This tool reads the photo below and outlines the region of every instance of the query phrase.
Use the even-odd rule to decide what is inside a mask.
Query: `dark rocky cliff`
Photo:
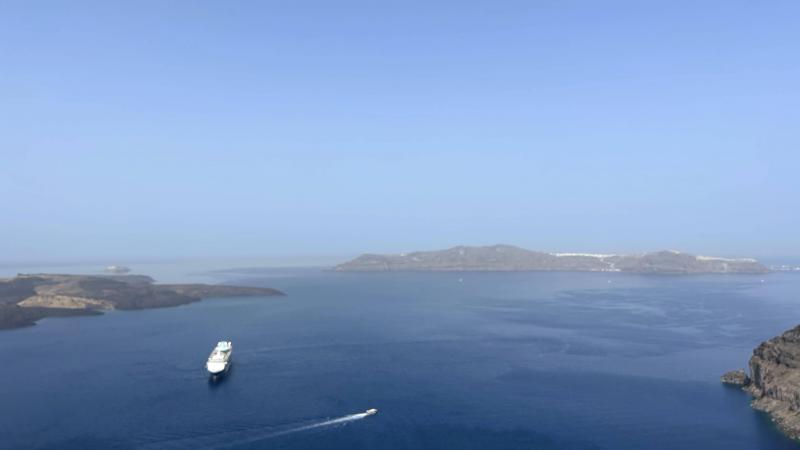
[[[781,429],[788,435],[794,438],[800,437],[800,325],[782,334],[759,345],[754,351],[749,363],[750,373],[750,380],[745,389],[754,396],[752,407],[767,412]]]

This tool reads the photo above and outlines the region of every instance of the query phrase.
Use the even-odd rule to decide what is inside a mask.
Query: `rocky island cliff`
[[[175,306],[198,301],[204,298],[243,296],[272,296],[284,294],[276,289],[222,285],[190,284],[156,284],[151,277],[140,275],[104,275],[21,274],[14,278],[0,280],[0,329],[32,325],[38,320],[45,317],[99,314],[103,311],[112,309],[129,310]]]
[[[720,273],[765,273],[770,271],[756,260],[747,258],[735,259],[701,256],[673,251],[664,251],[634,255],[573,253],[549,253],[534,251],[508,245],[496,245],[483,247],[460,246],[438,251],[425,251],[392,255],[365,254],[333,268],[337,271],[532,271],[590,271],[681,274]]]
[[[778,427],[789,436],[795,439],[800,438],[800,325],[761,344],[754,350],[749,362],[750,376],[742,370],[727,373],[721,378],[724,383],[741,385],[753,396],[752,407],[769,414]]]

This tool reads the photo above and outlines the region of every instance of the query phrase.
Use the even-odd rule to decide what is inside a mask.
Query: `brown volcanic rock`
[[[742,368],[737,370],[731,371],[724,374],[721,378],[721,382],[725,384],[735,385],[740,386],[747,386],[750,382],[750,378]]]
[[[22,307],[15,305],[0,305],[0,329],[8,329],[35,325],[36,321],[46,317],[56,317],[79,316],[94,315],[103,314],[97,310],[87,309],[48,308],[34,307]]]
[[[800,325],[778,336],[763,343],[755,349],[749,363],[751,383],[745,389],[754,396],[752,406],[769,414],[777,425],[788,435],[793,438],[800,438]]]
[[[140,275],[121,275],[99,276],[50,274],[20,275],[12,279],[0,281],[0,328],[9,328],[30,325],[40,318],[51,316],[78,315],[92,314],[105,309],[118,309],[127,310],[175,306],[189,303],[212,297],[273,296],[285,294],[275,289],[217,285],[191,284],[154,284],[152,278]]]

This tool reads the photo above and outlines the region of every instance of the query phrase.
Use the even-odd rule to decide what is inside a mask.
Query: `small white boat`
[[[207,360],[206,367],[209,373],[213,375],[218,375],[227,372],[231,364],[232,352],[232,341],[219,341]]]
[[[373,407],[373,409],[369,409],[365,411],[365,414],[369,416],[369,415],[373,415],[377,413],[378,412],[376,408],[375,410]]]

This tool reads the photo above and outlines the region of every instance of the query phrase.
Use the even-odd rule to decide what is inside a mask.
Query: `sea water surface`
[[[800,322],[800,276],[791,273],[756,276],[656,276],[592,273],[336,273],[313,269],[253,269],[211,273],[218,281],[281,288],[287,297],[212,299],[180,307],[108,314],[94,317],[46,319],[34,327],[0,332],[0,448],[68,448],[489,449],[793,449],[799,446],[780,434],[765,415],[752,410],[743,391],[721,385],[718,377],[727,370],[744,367],[754,346]],[[227,377],[211,381],[203,369],[204,361],[217,339],[234,341],[234,365]],[[362,414],[369,408],[378,408],[376,416]]]

